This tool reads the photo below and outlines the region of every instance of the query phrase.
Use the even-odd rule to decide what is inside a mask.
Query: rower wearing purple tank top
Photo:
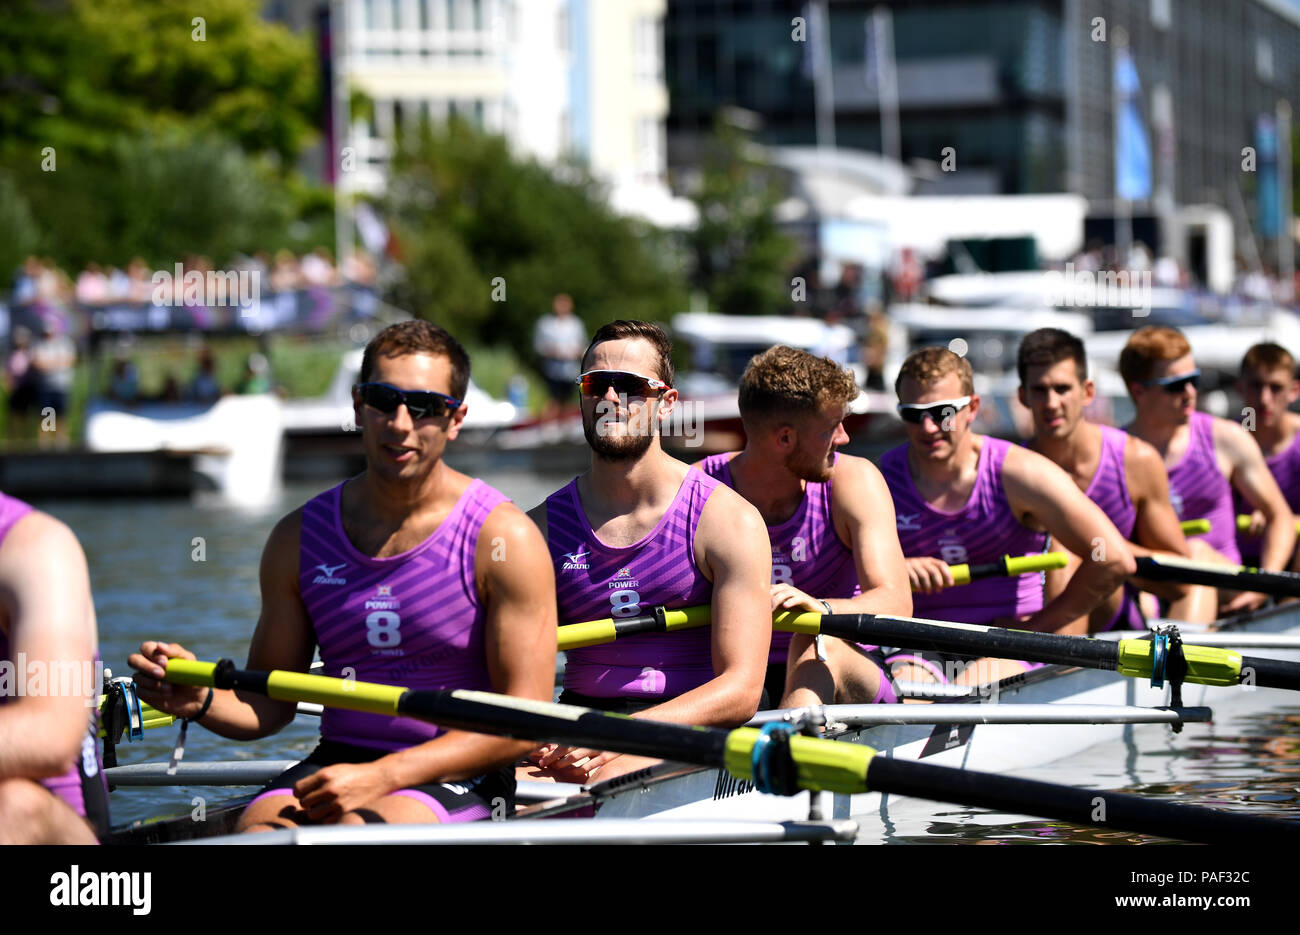
[[[1265,457],[1267,465],[1294,515],[1300,515],[1300,415],[1289,410],[1300,398],[1300,381],[1296,377],[1296,361],[1289,351],[1275,343],[1263,343],[1250,347],[1243,359],[1237,386],[1247,413],[1253,413],[1253,424],[1246,425]],[[1238,532],[1237,542],[1245,564],[1259,565],[1261,536],[1265,524],[1262,512],[1250,509],[1241,495],[1234,490],[1234,511],[1249,515],[1250,525],[1246,530]],[[1300,549],[1292,558],[1292,570],[1300,570]]]
[[[1264,537],[1260,567],[1274,572],[1287,567],[1295,542],[1294,519],[1277,484],[1269,472],[1259,448],[1241,424],[1197,411],[1199,376],[1190,344],[1182,333],[1170,327],[1147,326],[1132,334],[1120,355],[1119,369],[1137,409],[1135,419],[1126,430],[1152,445],[1159,452],[1168,471],[1171,501],[1181,520],[1208,519],[1212,525],[1209,534],[1189,537],[1193,558],[1233,565],[1241,564],[1235,537],[1235,511],[1231,492],[1235,487],[1264,517]],[[1234,613],[1256,608],[1266,600],[1265,595],[1247,592],[1230,595],[1222,591],[1218,596],[1218,613]]]
[[[916,617],[999,625],[1049,632],[1061,631],[1090,614],[1136,569],[1123,536],[1065,472],[1040,454],[970,430],[980,406],[969,362],[946,348],[928,346],[910,354],[895,383],[908,442],[885,453],[880,466],[893,498],[898,534],[907,563]],[[1045,605],[1040,575],[985,579],[955,588],[949,564],[993,562],[1004,554],[1019,555],[1045,551],[1048,535],[1076,554],[1099,557],[1084,564],[1060,594]],[[1033,666],[1012,660],[983,660],[959,673],[957,681],[968,683],[995,681]],[[926,678],[926,666],[913,666],[899,677]]]
[[[470,359],[448,332],[425,321],[408,321],[386,328],[366,347],[353,406],[366,454],[366,471],[306,503],[276,524],[262,556],[262,610],[248,655],[249,669],[307,671],[318,645],[326,674],[419,689],[478,689],[549,702],[554,679],[556,626],[553,578],[541,536],[526,516],[492,488],[447,466],[443,451],[460,434]],[[511,810],[515,785],[512,764],[533,745],[440,727],[409,719],[327,709],[321,721],[322,742],[310,756],[271,783],[244,811],[238,829],[255,831],[317,823],[417,823],[470,821]],[[194,658],[180,645],[148,641],[130,659],[146,701],[231,739],[253,739],[277,732],[294,717],[295,706],[260,696],[176,686],[160,682],[168,658]]]
[[[843,613],[873,613],[909,616],[913,608],[905,566],[895,527],[892,502],[880,472],[868,460],[836,453],[835,448],[849,441],[842,424],[848,406],[860,392],[852,374],[828,359],[779,345],[752,358],[739,382],[739,406],[746,433],[745,449],[706,457],[698,467],[737,491],[757,507],[765,520],[772,548],[772,609]],[[769,660],[768,694],[774,706],[793,707],[822,703],[876,703],[897,701],[879,649],[825,637],[820,652],[810,636],[774,632]]]
[[[546,535],[556,580],[560,622],[637,616],[655,609],[712,605],[712,626],[682,632],[640,635],[566,653],[564,691],[559,700],[669,722],[735,727],[747,721],[758,709],[771,633],[769,587],[771,558],[766,529],[757,510],[724,484],[663,452],[660,433],[680,401],[674,383],[670,342],[662,329],[652,323],[617,320],[598,329],[584,355],[578,383],[585,435],[592,450],[591,467],[529,513]],[[544,777],[581,782],[609,778],[645,762],[589,749],[547,745],[533,752],[533,760]]]
[[[92,844],[108,827],[107,789],[98,759],[97,722],[94,705],[100,689],[95,614],[85,556],[75,536],[63,523],[0,492],[0,669],[5,673],[0,682],[0,844]]]
[[[1032,332],[1023,339],[1018,350],[1019,398],[1033,418],[1034,436],[1027,446],[1047,457],[1069,474],[1081,491],[1097,504],[1126,539],[1135,557],[1160,553],[1186,557],[1190,556],[1177,516],[1169,502],[1167,473],[1158,454],[1151,446],[1113,427],[1095,424],[1083,415],[1095,397],[1095,386],[1089,378],[1083,341],[1061,329],[1045,328]],[[1117,590],[1074,630],[1092,632],[1122,629],[1146,630],[1146,624],[1138,600],[1138,586],[1132,580]],[[1170,614],[1179,618],[1180,602],[1188,599],[1189,587],[1165,582],[1142,582],[1141,586],[1174,603]],[[1082,557],[1071,554],[1068,567],[1047,573],[1047,596],[1056,595],[1077,571]]]

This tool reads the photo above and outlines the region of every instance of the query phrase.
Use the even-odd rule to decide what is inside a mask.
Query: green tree
[[[287,168],[313,135],[321,106],[317,66],[310,39],[261,19],[257,0],[10,0],[0,22],[0,156],[36,160],[41,147],[52,146],[61,154],[106,154],[120,135],[184,126],[197,133],[215,133],[231,139],[249,153],[271,153]]]
[[[700,182],[692,197],[698,210],[699,222],[690,239],[695,262],[694,284],[708,295],[711,309],[726,314],[764,314],[779,312],[790,305],[790,289],[786,269],[796,258],[795,243],[778,229],[775,208],[785,195],[780,174],[762,161],[747,133],[720,116],[711,137],[706,141]]]
[[[256,0],[11,0],[0,20],[0,214],[28,217],[24,251],[36,249],[72,271],[89,261],[123,264],[136,254],[165,266],[190,253],[202,253],[223,264],[233,252],[289,246],[300,250],[331,240],[328,193],[298,175],[293,163],[313,135],[320,104],[318,70],[310,39],[262,20]],[[13,270],[9,248],[0,259],[0,286]]]
[[[393,303],[445,326],[470,343],[510,346],[519,356],[532,360],[532,331],[535,320],[550,309],[552,296],[562,291],[573,295],[576,311],[589,327],[616,318],[663,320],[681,308],[684,296],[676,250],[668,236],[646,225],[616,215],[608,208],[603,189],[582,168],[568,163],[556,170],[514,155],[505,138],[484,133],[464,121],[454,120],[443,126],[425,125],[400,143],[383,209],[401,245],[405,278],[393,289]]]

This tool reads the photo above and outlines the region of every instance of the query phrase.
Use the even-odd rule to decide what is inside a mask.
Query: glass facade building
[[[1238,213],[1236,184],[1244,204],[1251,203],[1252,179],[1242,179],[1242,147],[1254,145],[1257,116],[1274,112],[1280,98],[1300,106],[1300,17],[1281,0],[898,0],[884,3],[892,12],[900,123],[901,159],[940,162],[950,146],[958,171],[936,173],[917,190],[935,193],[1079,193],[1099,212],[1109,212],[1114,197],[1112,61],[1118,30],[1125,32],[1142,85],[1141,106],[1151,149],[1156,194],[1169,194],[1173,204],[1210,203]],[[669,97],[669,165],[689,162],[698,135],[708,132],[717,108],[735,104],[762,116],[762,142],[812,145],[816,140],[811,44],[795,37],[794,18],[807,16],[806,4],[797,0],[669,0],[665,28],[665,56]],[[880,0],[828,0],[836,143],[879,152],[882,134],[878,98],[870,79],[867,21]]]

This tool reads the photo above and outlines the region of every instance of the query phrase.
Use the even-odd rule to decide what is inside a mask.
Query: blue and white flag
[[[1127,48],[1116,51],[1114,64],[1115,102],[1115,166],[1116,196],[1130,202],[1150,198],[1152,186],[1151,150],[1140,109],[1141,91],[1137,69]]]
[[[863,78],[865,87],[868,92],[878,94],[881,84],[879,71],[882,66],[879,30],[878,29],[878,17],[873,14],[864,20]]]
[[[1276,122],[1271,115],[1260,114],[1256,122],[1258,233],[1261,238],[1274,238],[1280,236],[1283,230],[1278,158],[1278,134]]]
[[[802,13],[806,26],[802,67],[803,76],[810,81],[815,81],[823,68],[821,7],[816,3],[807,3],[803,8]]]

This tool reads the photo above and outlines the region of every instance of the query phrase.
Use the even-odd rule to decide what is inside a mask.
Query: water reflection
[[[1125,732],[1125,739],[1091,748],[1084,754],[1088,766],[1112,760],[1118,769],[1112,777],[1083,768],[1076,758],[1024,773],[1023,777],[1065,784],[1077,783],[1082,776],[1096,774],[1099,787],[1186,804],[1300,822],[1300,708],[1282,708],[1271,711],[1238,716],[1211,725],[1205,735],[1176,737],[1168,732],[1154,743],[1149,733]],[[1026,818],[1003,820],[979,810],[937,805],[922,827],[909,834],[890,833],[885,840],[892,844],[1016,844],[1039,843],[1074,844],[1164,844],[1173,842],[1160,837]],[[1111,786],[1106,780],[1122,780]]]

